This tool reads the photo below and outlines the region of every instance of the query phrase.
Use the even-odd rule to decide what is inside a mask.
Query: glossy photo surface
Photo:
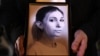
[[[69,46],[68,48],[69,43],[68,45],[69,32],[68,31],[69,29],[68,22],[69,24],[68,19],[69,21],[68,17],[69,19],[68,14],[68,6],[67,4],[61,5],[51,4],[53,5],[49,4],[34,4],[30,3],[29,6],[29,14],[28,23],[28,27],[27,42],[26,55],[69,55]]]

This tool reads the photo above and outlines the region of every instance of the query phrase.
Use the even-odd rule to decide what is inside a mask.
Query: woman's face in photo
[[[64,15],[60,12],[57,10],[56,11],[50,12],[47,13],[43,20],[43,26],[44,32],[48,35],[52,37],[56,37],[54,36],[58,37],[61,36],[64,28],[65,23],[64,25],[64,23],[65,19],[64,21]]]

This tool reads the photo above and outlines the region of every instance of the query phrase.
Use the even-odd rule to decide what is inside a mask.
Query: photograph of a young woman
[[[62,55],[60,56],[64,55],[68,55],[68,51],[66,47],[67,46],[65,46],[59,42],[55,41],[55,39],[62,36],[63,34],[64,28],[66,24],[65,23],[64,15],[63,11],[58,8],[59,7],[51,6],[45,6],[41,8],[37,11],[36,15],[36,19],[32,27],[34,28],[31,28],[35,31],[31,33],[35,35],[32,36],[36,35],[35,36],[36,41],[34,42],[34,46],[33,44],[29,49],[27,49],[26,55]]]

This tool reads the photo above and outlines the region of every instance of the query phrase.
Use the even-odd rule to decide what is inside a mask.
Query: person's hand
[[[84,56],[85,51],[87,47],[87,43],[88,39],[86,34],[81,30],[77,30],[74,35],[75,38],[73,42],[72,41],[72,46],[71,47],[74,53],[77,53],[77,56]]]
[[[19,56],[23,56],[24,54],[24,48],[23,43],[24,39],[24,35],[20,35],[16,41],[15,46],[16,49],[18,50]]]

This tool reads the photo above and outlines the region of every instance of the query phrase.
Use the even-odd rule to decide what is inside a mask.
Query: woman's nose
[[[57,21],[56,27],[59,28],[61,27],[59,23]]]

